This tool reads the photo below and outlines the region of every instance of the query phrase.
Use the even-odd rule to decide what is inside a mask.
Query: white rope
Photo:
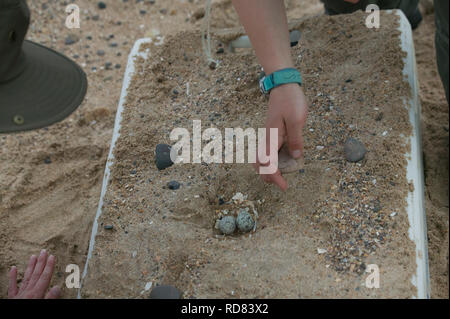
[[[205,13],[204,21],[202,29],[202,48],[205,55],[207,59],[208,64],[214,63],[218,65],[218,61],[214,60],[212,56],[211,43],[210,27],[211,5],[212,0],[206,0]],[[206,33],[206,38],[205,36]]]

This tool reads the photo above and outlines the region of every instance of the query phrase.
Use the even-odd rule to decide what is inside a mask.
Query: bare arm
[[[259,61],[267,74],[286,68],[294,66],[291,55],[289,33],[285,8],[283,0],[233,0],[234,5],[250,39]],[[298,158],[303,155],[303,142],[302,131],[306,121],[307,113],[307,105],[306,98],[301,87],[297,84],[287,84],[276,88],[271,91],[270,96],[266,124],[266,129],[278,128],[278,150],[287,141],[291,157]],[[275,184],[283,190],[287,189],[287,183],[278,170],[275,174],[261,176],[266,182]]]
[[[289,33],[285,8],[283,0],[233,0],[233,3],[238,13],[246,31],[250,38],[259,61],[267,75],[283,68],[293,67],[293,64],[290,51],[290,46]]]

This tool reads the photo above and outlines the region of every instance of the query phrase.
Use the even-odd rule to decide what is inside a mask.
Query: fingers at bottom
[[[46,294],[45,299],[58,299],[60,297],[61,293],[60,287],[56,286],[52,288],[51,288],[49,292]]]
[[[14,265],[10,270],[9,277],[8,296],[8,298],[13,298],[17,295],[18,291],[17,286],[17,269]]]

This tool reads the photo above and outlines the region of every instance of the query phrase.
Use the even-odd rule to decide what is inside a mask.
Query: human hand
[[[48,256],[46,251],[42,250],[38,258],[34,255],[31,256],[21,285],[19,289],[17,287],[17,269],[15,266],[11,268],[9,276],[8,299],[44,299],[57,299],[60,295],[60,289],[56,286],[49,290],[47,294],[45,294],[50,284],[55,264],[55,257],[52,255]]]
[[[294,158],[297,159],[303,156],[303,128],[306,122],[308,107],[307,101],[302,89],[298,84],[294,83],[280,86],[272,90],[270,94],[268,113],[266,123],[267,142],[266,143],[266,154],[270,153],[270,147],[269,143],[270,139],[270,128],[278,128],[278,140],[277,151],[287,142],[290,155]],[[277,185],[281,189],[285,191],[288,186],[279,169],[273,174],[262,174],[261,177],[265,182]],[[272,163],[261,163],[258,158],[255,168],[259,170],[260,166],[266,166]],[[278,152],[276,158],[278,161]]]

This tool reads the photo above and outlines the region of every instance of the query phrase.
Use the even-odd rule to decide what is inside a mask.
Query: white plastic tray
[[[408,195],[407,201],[408,205],[407,209],[410,226],[409,235],[416,245],[417,272],[410,280],[417,288],[418,294],[412,298],[430,298],[430,293],[428,260],[427,241],[426,218],[424,204],[424,181],[422,160],[420,118],[421,108],[418,96],[418,85],[414,44],[410,24],[402,11],[394,10],[401,18],[400,26],[402,47],[407,53],[405,60],[404,74],[410,84],[412,91],[410,100],[405,102],[405,106],[409,108],[410,119],[413,129],[413,134],[410,138],[411,152],[404,155],[408,158],[407,175],[408,180],[413,182],[414,191]],[[104,176],[100,200],[93,226],[86,264],[82,276],[82,283],[87,274],[88,266],[95,244],[95,240],[98,228],[98,219],[102,213],[103,199],[106,193],[110,175],[110,168],[114,160],[113,151],[120,132],[123,108],[127,95],[128,88],[135,69],[135,57],[140,56],[147,59],[147,54],[139,51],[142,44],[152,42],[148,37],[136,41],[128,59],[121,95],[116,117],[112,141]],[[244,36],[236,40],[235,47],[249,47],[248,37]],[[82,285],[78,293],[78,298],[81,297]]]

